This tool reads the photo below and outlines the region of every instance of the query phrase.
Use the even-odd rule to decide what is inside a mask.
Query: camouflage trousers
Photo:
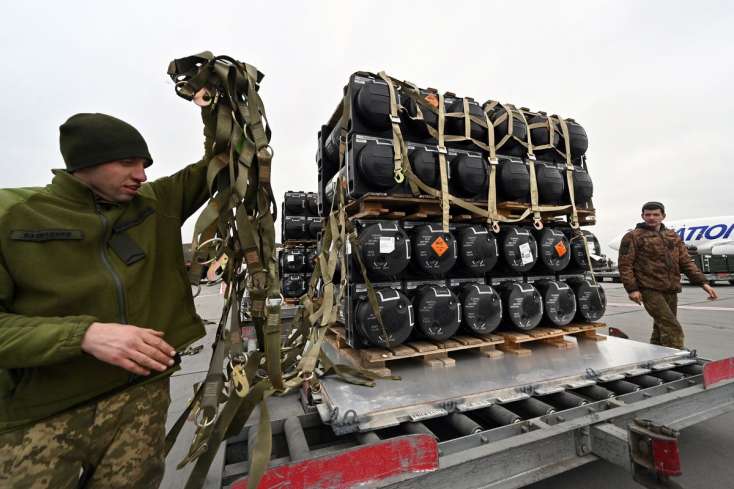
[[[676,317],[677,311],[677,292],[663,292],[652,290],[642,290],[641,292],[644,307],[648,313],[654,320],[652,333],[650,343],[658,345],[680,349],[684,348],[684,334],[683,329]]]
[[[163,476],[165,464],[165,420],[170,399],[169,380],[165,379],[140,386],[136,386],[102,400],[73,409],[23,428],[0,435],[0,489],[52,489],[157,488]],[[80,477],[86,484],[80,484]]]

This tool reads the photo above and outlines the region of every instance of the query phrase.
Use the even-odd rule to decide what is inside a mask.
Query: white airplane
[[[662,222],[667,228],[675,230],[687,246],[696,248],[698,254],[725,255],[734,255],[734,216],[711,217],[679,220],[678,221]],[[629,229],[612,240],[608,245],[611,249],[618,251],[622,237]]]

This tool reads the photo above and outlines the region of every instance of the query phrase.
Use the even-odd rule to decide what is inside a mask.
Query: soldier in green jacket
[[[626,233],[620,244],[618,266],[621,279],[631,301],[643,305],[654,321],[650,343],[680,349],[684,348],[684,332],[676,317],[677,309],[677,295],[681,290],[681,272],[686,274],[692,284],[702,286],[712,300],[718,298],[716,291],[708,284],[705,277],[692,260],[684,243],[675,231],[666,228],[662,223],[665,217],[665,207],[659,202],[648,202],[642,206],[643,223],[639,223],[635,229]]]
[[[0,190],[0,488],[76,488],[82,476],[87,488],[157,488],[163,475],[165,421],[169,398],[168,379],[174,367],[174,353],[205,335],[202,321],[196,312],[185,270],[180,234],[181,225],[209,198],[206,181],[207,157],[168,177],[147,183],[145,170],[152,162],[145,140],[133,126],[105,114],[75,114],[60,127],[60,147],[67,169],[54,171],[53,181],[45,187]]]

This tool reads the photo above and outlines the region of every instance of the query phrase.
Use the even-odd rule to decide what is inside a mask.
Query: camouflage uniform
[[[119,488],[141,489],[158,487],[164,472],[164,445],[166,412],[170,401],[168,378],[130,388],[95,403],[89,403],[36,423],[26,428],[0,434],[0,487],[7,489],[74,489],[78,487],[82,468],[87,482],[84,489]]]
[[[666,228],[662,224],[659,232],[650,229],[643,222],[623,237],[620,247],[618,264],[621,279],[628,294],[637,291],[641,293],[644,306],[654,321],[651,343],[680,349],[684,347],[684,332],[676,317],[677,303],[677,294],[681,289],[680,275],[684,272],[692,284],[701,285],[706,284],[706,278],[693,262],[682,240],[674,231]]]

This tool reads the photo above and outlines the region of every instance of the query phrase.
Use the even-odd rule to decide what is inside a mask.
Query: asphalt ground
[[[734,486],[734,465],[730,459],[734,445],[734,413],[729,413],[682,430],[679,440],[683,475],[674,479],[686,489],[728,489]],[[734,356],[734,285],[715,285],[720,298],[715,301],[707,301],[705,292],[698,286],[685,285],[678,299],[679,308],[678,317],[686,334],[685,347],[695,349],[701,357],[713,360]],[[526,487],[533,489],[625,489],[638,489],[642,487],[632,481],[627,472],[607,462],[597,461]],[[628,300],[626,293],[620,284],[604,283],[608,303],[607,312],[602,321],[623,331],[632,339],[648,342],[652,329],[652,321],[644,309]]]
[[[734,487],[734,466],[731,462],[731,450],[734,445],[734,412],[684,429],[681,434],[680,444],[683,475],[675,480],[687,489],[722,489]],[[687,285],[679,296],[678,317],[685,330],[687,348],[696,350],[699,356],[712,360],[734,356],[734,286],[721,284],[716,287],[720,300],[708,301],[705,292],[698,287]],[[638,489],[628,472],[600,460],[526,487],[534,489],[603,489]],[[632,339],[645,342],[649,341],[652,321],[643,308],[629,301],[623,288],[618,284],[604,283],[608,303],[607,312],[602,321],[623,331]],[[207,337],[199,343],[206,345],[203,352],[195,356],[183,358],[181,370],[172,377],[171,390],[172,400],[168,418],[169,427],[175,422],[193,392],[193,384],[204,379],[210,354],[209,346],[217,325],[207,324]],[[160,487],[164,489],[183,488],[193,465],[177,471],[176,466],[186,454],[194,433],[193,423],[187,423],[168,457],[165,477]],[[213,322],[218,321],[223,300],[218,293],[219,286],[204,287],[196,300],[197,309],[203,319]],[[271,418],[276,419],[281,408],[291,412],[296,399],[292,402],[271,408]],[[206,488],[217,487],[217,472],[211,470]],[[221,461],[215,460],[212,467],[220,465]]]

